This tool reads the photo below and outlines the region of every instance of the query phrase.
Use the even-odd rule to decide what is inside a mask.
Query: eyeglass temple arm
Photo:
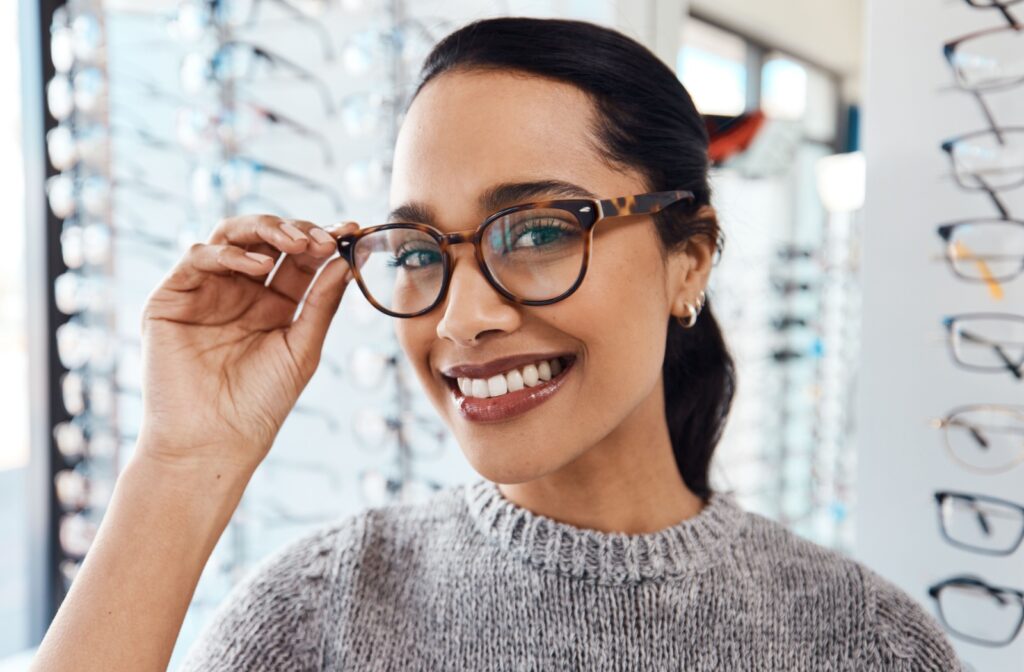
[[[255,56],[272,64],[279,65],[292,71],[300,79],[309,82],[317,88],[322,97],[327,113],[333,116],[335,110],[330,89],[324,81],[311,71],[296,62],[249,41],[233,39],[223,42],[220,48],[224,49],[234,45],[241,45],[251,50]]]
[[[684,190],[673,190],[630,196],[626,196],[600,200],[599,203],[603,217],[613,217],[640,214],[653,214],[681,200],[693,201],[695,197],[692,191]]]
[[[277,111],[255,105],[251,105],[254,110],[272,123],[278,124],[291,130],[300,136],[305,137],[317,143],[321,148],[324,154],[325,162],[329,165],[334,165],[334,156],[325,135],[310,127]]]
[[[1018,363],[1014,363],[999,344],[995,342],[965,330],[961,330],[960,334],[963,339],[976,343],[984,345],[988,345],[995,351],[997,355],[1004,363],[1007,369],[1018,379],[1022,378],[1021,368],[1024,362]]]
[[[269,0],[286,12],[292,15],[293,19],[300,23],[306,24],[316,32],[324,47],[325,60],[329,61],[333,61],[335,54],[330,36],[324,24],[306,13],[287,0]],[[247,21],[252,23],[259,2],[254,3],[253,9]]]
[[[341,212],[344,208],[341,198],[337,191],[325,184],[311,180],[302,175],[253,160],[249,160],[259,171],[266,172],[289,180],[302,185],[312,190],[321,192],[331,200],[337,211]]]
[[[995,5],[999,10],[1000,12],[1008,22],[1010,26],[1016,29],[1019,29],[1023,27],[1017,20],[1015,16],[1010,12],[1008,7],[1001,2],[996,2]]]
[[[987,185],[981,177],[976,178],[982,183],[984,189],[999,212],[1001,220],[1010,220],[1011,216],[1007,208],[998,195],[998,194]]]

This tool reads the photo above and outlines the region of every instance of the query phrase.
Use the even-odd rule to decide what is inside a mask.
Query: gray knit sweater
[[[651,534],[629,535],[579,528],[532,512],[511,502],[487,479],[438,490],[426,503],[389,504],[344,517],[284,547],[255,568],[233,589],[189,651],[179,671],[444,670],[681,670],[948,671],[962,669],[936,621],[906,593],[864,566],[836,552],[806,541],[772,520],[742,509],[731,495],[716,492],[698,515]]]

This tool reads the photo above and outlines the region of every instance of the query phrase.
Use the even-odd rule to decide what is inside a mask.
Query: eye
[[[503,232],[497,226],[495,232],[499,240],[492,239],[492,246],[505,252],[526,249],[538,250],[544,248],[551,248],[569,240],[576,238],[578,233],[576,228],[559,219],[551,218],[532,218],[516,224]]]
[[[404,245],[399,247],[391,258],[388,259],[387,263],[389,267],[407,269],[424,268],[441,262],[441,256],[440,251],[436,247],[420,245],[418,246],[408,245]]]

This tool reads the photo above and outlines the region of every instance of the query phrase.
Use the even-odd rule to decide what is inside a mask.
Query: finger
[[[191,291],[199,287],[210,274],[227,275],[237,271],[251,275],[265,274],[273,265],[273,261],[269,256],[228,245],[215,245],[203,243],[194,243],[180,261],[171,270],[161,285],[176,291]]]
[[[287,224],[294,226],[308,236],[311,241],[304,252],[296,254],[286,254],[268,284],[281,293],[292,298],[298,304],[308,289],[316,274],[330,256],[337,252],[337,245],[335,237],[325,229],[305,220],[287,220]]]
[[[299,316],[287,331],[285,337],[300,363],[312,369],[318,364],[328,328],[337,312],[347,286],[353,277],[345,259],[339,256],[325,265],[304,300]]]
[[[247,214],[222,219],[211,232],[208,244],[231,244],[241,247],[263,244],[269,245],[280,253],[297,254],[305,251],[311,242],[309,237],[288,220],[270,214]]]

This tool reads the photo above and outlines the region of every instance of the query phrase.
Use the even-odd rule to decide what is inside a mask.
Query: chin
[[[547,450],[559,444],[553,441],[541,442],[526,440],[520,435],[505,440],[495,439],[487,441],[474,440],[466,443],[459,439],[460,447],[470,465],[480,476],[495,483],[516,484],[536,480],[557,471],[564,466],[568,459],[562,460]]]

